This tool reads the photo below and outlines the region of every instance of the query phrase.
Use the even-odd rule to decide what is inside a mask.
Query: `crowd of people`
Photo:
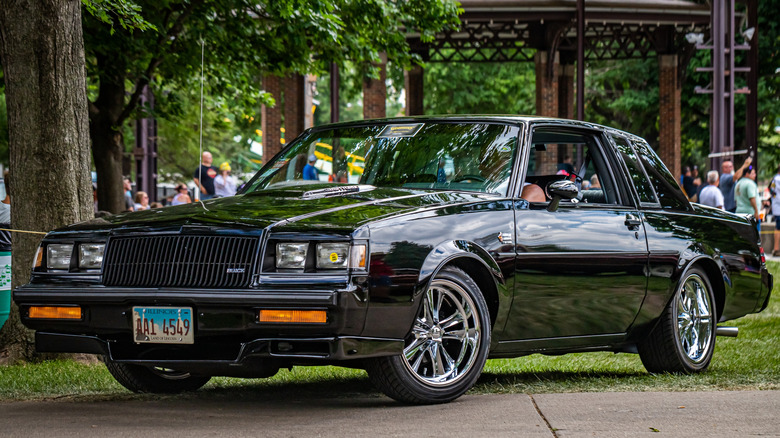
[[[697,166],[683,168],[683,173],[681,180],[683,189],[691,201],[725,210],[733,213],[744,214],[750,214],[759,219],[759,227],[761,222],[768,222],[770,216],[774,219],[776,231],[774,235],[774,256],[780,256],[780,199],[780,165],[767,189],[767,195],[764,200],[760,195],[756,179],[757,174],[752,160],[749,156],[736,171],[733,162],[728,160],[722,163],[720,176],[716,170],[708,171],[704,182],[698,181],[698,170]]]
[[[184,183],[178,183],[175,188],[175,193],[165,199],[164,203],[156,202],[150,202],[149,194],[141,190],[133,193],[131,179],[123,178],[123,184],[125,196],[125,211],[139,211],[161,207],[169,205],[175,206],[219,197],[226,197],[235,195],[238,188],[238,182],[235,177],[230,174],[232,170],[229,162],[224,162],[218,167],[212,166],[213,158],[211,153],[207,151],[202,154],[200,166],[193,173],[193,182],[195,189],[191,196],[189,187]],[[95,208],[97,213],[97,202],[95,196]]]
[[[752,163],[752,158],[748,157],[739,168],[735,170],[733,162],[729,160],[723,161],[720,176],[717,170],[707,172],[705,181],[703,183],[698,174],[698,166],[689,167],[685,165],[681,180],[683,190],[690,200],[701,204],[719,208],[734,213],[742,213],[753,214],[756,218],[760,217],[758,191],[756,181],[756,171]]]

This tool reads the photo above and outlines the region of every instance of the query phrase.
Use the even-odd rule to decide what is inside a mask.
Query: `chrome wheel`
[[[701,267],[693,266],[683,275],[666,307],[660,316],[658,322],[645,339],[638,341],[637,348],[642,362],[647,370],[654,373],[696,373],[706,370],[712,358],[715,345],[715,325],[718,319],[714,292],[709,279]]]
[[[677,298],[676,321],[676,335],[684,353],[694,364],[702,361],[709,350],[712,337],[713,325],[712,304],[709,291],[702,278],[697,275],[691,275],[683,285]]]
[[[455,399],[469,390],[477,381],[487,358],[490,344],[491,328],[490,312],[483,294],[472,278],[456,266],[445,266],[440,270],[419,299],[419,307],[403,349],[400,354],[377,357],[366,361],[366,369],[372,382],[387,395],[401,402],[413,404],[445,403]]]
[[[471,369],[478,355],[482,327],[475,311],[475,303],[466,291],[459,285],[446,279],[435,279],[427,291],[411,332],[411,337],[403,353],[403,362],[415,378],[428,385],[435,386],[449,385],[457,381]]]

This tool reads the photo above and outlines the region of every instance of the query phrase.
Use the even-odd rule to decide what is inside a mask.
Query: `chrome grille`
[[[205,288],[241,288],[249,286],[254,258],[256,254],[259,241],[258,237],[170,235],[163,236],[140,236],[111,238],[107,247],[104,262],[103,284],[109,286],[132,287],[182,287]]]

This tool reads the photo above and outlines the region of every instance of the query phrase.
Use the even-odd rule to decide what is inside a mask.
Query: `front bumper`
[[[365,290],[360,285],[348,284],[333,289],[294,287],[260,290],[211,290],[155,289],[61,286],[27,284],[14,290],[14,299],[20,307],[22,321],[27,327],[36,330],[36,349],[41,352],[69,352],[102,354],[112,361],[163,366],[179,369],[195,367],[238,367],[255,359],[274,358],[288,363],[341,361],[402,353],[402,339],[362,336],[368,304]],[[159,306],[192,307],[195,325],[194,345],[134,343],[133,339],[132,306]],[[323,310],[327,312],[327,322],[322,324],[279,323],[259,322],[258,309]],[[82,306],[81,320],[49,320],[29,318],[28,308],[35,305]]]
[[[400,339],[393,339],[358,337],[292,338],[281,337],[260,339],[239,343],[236,353],[233,357],[215,357],[205,354],[203,346],[180,346],[158,345],[154,347],[131,345],[125,342],[111,342],[96,336],[67,334],[38,331],[36,335],[36,349],[40,352],[75,352],[104,355],[109,360],[121,363],[129,363],[216,374],[235,375],[237,370],[244,366],[251,367],[254,359],[272,359],[280,363],[313,362],[331,362],[400,354],[403,349],[404,341]],[[219,373],[221,368],[234,370],[229,373]],[[132,354],[134,349],[141,354]]]

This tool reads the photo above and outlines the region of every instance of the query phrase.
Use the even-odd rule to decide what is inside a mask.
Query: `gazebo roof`
[[[664,23],[709,22],[710,8],[707,4],[701,4],[686,0],[634,0],[630,1],[616,0],[587,0],[584,2],[586,19],[605,19],[609,21],[658,21]],[[555,16],[562,17],[576,14],[577,0],[462,0],[461,5],[465,11],[464,15],[469,16],[492,14],[512,14],[513,17],[518,16],[528,17]]]
[[[460,29],[443,32],[432,43],[423,43],[414,35],[409,38],[412,48],[430,62],[497,62],[530,61],[535,50],[559,51],[562,56],[572,56],[576,48],[577,35],[576,30],[577,0],[461,0],[464,12],[460,17],[462,23]],[[686,0],[585,0],[584,4],[585,30],[584,36],[586,57],[590,59],[614,59],[649,56],[653,53],[675,53],[685,49],[684,35],[691,32],[702,33],[709,27],[710,6]]]

